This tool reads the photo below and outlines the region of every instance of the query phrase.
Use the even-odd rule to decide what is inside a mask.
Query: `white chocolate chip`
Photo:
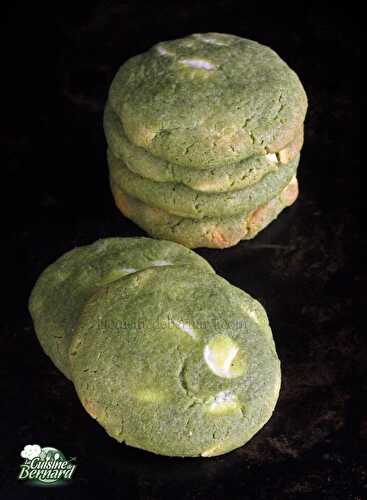
[[[208,401],[208,411],[215,415],[220,415],[235,411],[240,409],[237,397],[232,391],[226,390],[228,391],[223,391],[218,393],[215,397]]]
[[[193,68],[209,70],[215,69],[215,65],[208,61],[204,59],[184,59],[180,60],[180,62],[185,65]]]
[[[198,38],[203,41],[209,44],[211,44],[219,46],[227,46],[227,43],[221,41],[213,37],[207,36],[200,34],[198,34],[197,37]]]
[[[219,453],[222,449],[222,445],[220,444],[215,446],[214,446],[211,448],[202,452],[201,455],[203,457],[209,457],[214,456]]]
[[[182,331],[188,334],[194,339],[198,338],[194,330],[187,324],[173,319],[173,323]]]
[[[165,260],[155,260],[151,262],[152,266],[158,266],[156,267],[172,265],[172,262]]]
[[[161,55],[166,56],[172,56],[175,54],[171,52],[164,47],[160,45],[158,45],[157,44],[156,49]]]
[[[274,153],[269,153],[265,155],[266,157],[270,162],[277,163],[278,161],[277,155]]]
[[[217,376],[225,378],[234,378],[243,374],[244,370],[244,363],[242,358],[237,356],[239,352],[239,348],[236,344],[230,337],[223,335],[219,335],[210,340],[210,342],[204,347],[204,358],[211,371]]]
[[[248,316],[249,316],[257,323],[259,323],[259,320],[255,311],[249,311],[247,312]]]
[[[137,269],[133,268],[121,268],[121,272],[123,272],[125,274],[129,274],[137,272]]]

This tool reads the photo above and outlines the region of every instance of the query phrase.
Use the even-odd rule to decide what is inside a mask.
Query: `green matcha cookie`
[[[174,215],[196,219],[202,219],[206,217],[220,217],[248,213],[278,195],[290,181],[296,173],[299,161],[299,155],[294,159],[274,172],[270,172],[254,185],[240,190],[227,193],[203,193],[195,191],[181,184],[156,182],[142,177],[130,171],[121,160],[109,153],[108,160],[112,182],[128,194],[155,208],[160,208]]]
[[[112,183],[111,186],[116,205],[125,216],[132,220],[149,234],[154,237],[175,241],[184,245],[189,248],[205,247],[214,248],[226,248],[235,245],[242,239],[251,239],[275,219],[284,208],[290,206],[296,199],[298,195],[298,184],[296,178],[293,178],[286,188],[276,197],[249,213],[219,218],[206,218],[199,220],[184,218],[170,214],[161,209],[153,208],[123,192],[120,188]]]
[[[121,124],[117,116],[107,104],[104,115],[104,127],[106,136],[112,155],[122,160],[129,169],[140,176],[159,182],[176,182],[181,183],[194,190],[206,192],[219,192],[234,191],[254,184],[269,172],[277,170],[282,164],[287,162],[295,157],[303,146],[303,125],[297,132],[291,143],[277,154],[271,153],[264,155],[254,155],[233,165],[222,167],[200,169],[175,165],[150,154],[142,148],[134,145],[126,138]]]
[[[132,274],[98,290],[87,302],[80,316],[70,348],[70,364],[74,383],[80,399],[87,412],[103,426],[109,435],[121,442],[159,454],[173,456],[196,456],[209,457],[226,453],[246,443],[270,419],[278,397],[281,377],[280,366],[265,311],[259,303],[215,274],[184,266],[168,266],[158,270],[153,268]]]
[[[157,44],[148,51],[130,59],[120,68],[111,85],[108,102],[121,121],[123,129],[129,141],[156,156],[174,164],[196,168],[221,167],[238,162],[255,154],[277,153],[291,142],[304,120],[307,107],[306,94],[297,76],[273,50],[256,42],[235,36],[215,33],[193,35],[180,39]]]
[[[82,307],[87,299],[97,288],[121,277],[152,266],[168,266],[174,264],[186,264],[212,272],[211,266],[203,258],[180,245],[171,242],[154,240],[147,238],[106,238],[98,241],[91,245],[76,248],[66,253],[44,271],[38,280],[33,290],[30,298],[29,307],[37,335],[43,349],[60,371],[70,378],[68,358],[68,351],[74,328]]]

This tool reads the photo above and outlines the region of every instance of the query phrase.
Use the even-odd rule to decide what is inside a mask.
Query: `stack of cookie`
[[[190,248],[201,247],[224,248],[253,237],[298,197],[298,187],[296,175],[303,138],[303,124],[307,107],[307,97],[297,76],[274,51],[253,41],[226,34],[210,33],[192,35],[182,39],[157,44],[145,53],[129,59],[119,70],[112,83],[104,115],[104,125],[108,146],[108,159],[112,192],[120,211],[153,236],[181,243]]]

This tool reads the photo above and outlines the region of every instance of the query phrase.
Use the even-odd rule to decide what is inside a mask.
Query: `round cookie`
[[[278,195],[296,173],[299,161],[299,155],[294,159],[275,171],[267,174],[257,183],[240,190],[227,193],[204,193],[195,191],[181,184],[156,182],[142,177],[130,171],[123,162],[115,157],[109,151],[108,160],[112,182],[128,194],[155,208],[160,208],[174,215],[196,219],[202,219],[206,217],[221,217],[248,213]]]
[[[98,287],[134,272],[152,266],[166,266],[174,264],[184,264],[214,272],[208,262],[193,252],[182,246],[172,242],[155,240],[148,238],[108,238],[99,240],[93,244],[76,248],[68,252],[62,256],[42,273],[32,291],[29,303],[29,308],[37,335],[43,349],[62,373],[69,378],[71,377],[69,368],[68,351],[75,323],[86,300]]]
[[[270,418],[278,398],[281,376],[279,362],[265,312],[259,303],[218,276],[184,266],[170,266],[160,270],[148,269],[114,282],[96,292],[87,302],[79,319],[70,349],[70,358],[73,380],[80,399],[87,412],[101,424],[110,436],[121,442],[159,454],[171,456],[199,456],[208,457],[223,454],[245,444]]]
[[[304,121],[307,107],[307,98],[299,78],[273,50],[256,42],[235,36],[216,33],[190,35],[181,39],[159,43],[146,52],[130,59],[122,65],[111,84],[108,101],[120,120],[127,137],[132,143],[145,149],[153,155],[178,165],[200,168],[209,167],[221,167],[235,163],[254,154],[276,153],[289,144]]]
[[[206,192],[225,192],[238,190],[256,183],[266,174],[277,169],[282,165],[295,157],[301,149],[303,144],[303,125],[297,132],[291,143],[278,153],[271,153],[264,155],[254,155],[239,162],[225,167],[209,168],[202,169],[177,166],[150,154],[142,148],[134,145],[127,139],[117,115],[112,111],[111,107],[107,104],[104,115],[104,126],[106,138],[112,155],[122,160],[129,169],[140,176],[159,182],[176,182],[181,183],[194,190]]]
[[[178,242],[190,248],[204,247],[215,248],[225,248],[233,246],[243,239],[251,239],[275,219],[285,207],[291,206],[298,197],[298,186],[297,179],[293,178],[286,188],[277,196],[264,205],[245,215],[238,215],[230,217],[216,218],[206,218],[199,220],[179,217],[168,213],[161,209],[153,208],[134,198],[125,193],[112,183],[111,187],[117,207],[127,217],[132,220],[152,236]]]

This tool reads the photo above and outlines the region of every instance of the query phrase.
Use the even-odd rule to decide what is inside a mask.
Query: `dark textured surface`
[[[135,2],[106,2],[88,10],[58,9],[51,3],[47,10],[16,7],[4,18],[2,73],[2,182],[4,258],[3,263],[3,286],[7,301],[2,313],[0,380],[1,402],[0,497],[6,499],[92,498],[191,499],[288,499],[299,498],[366,499],[367,424],[363,407],[366,402],[367,364],[365,324],[365,242],[358,216],[365,206],[361,180],[363,169],[361,154],[365,148],[360,139],[360,66],[363,62],[362,39],[362,15],[350,7],[344,11],[294,6],[287,14],[283,6],[274,10],[239,7],[243,2],[225,1],[154,4],[145,7]],[[101,237],[116,235],[130,236],[144,234],[133,224],[123,219],[114,206],[108,184],[101,113],[110,81],[121,62],[156,42],[193,32],[211,30],[230,32],[270,45],[297,71],[308,93],[310,105],[305,131],[305,145],[300,167],[301,198],[279,220],[254,240],[224,251],[200,251],[221,275],[261,300],[269,314],[283,369],[283,383],[277,410],[268,425],[246,446],[226,456],[208,460],[162,458],[117,444],[83,411],[72,386],[53,366],[38,345],[26,307],[28,296],[39,273],[63,252]],[[55,446],[78,461],[74,482],[66,488],[51,489],[30,488],[16,479],[22,446],[32,443]]]

